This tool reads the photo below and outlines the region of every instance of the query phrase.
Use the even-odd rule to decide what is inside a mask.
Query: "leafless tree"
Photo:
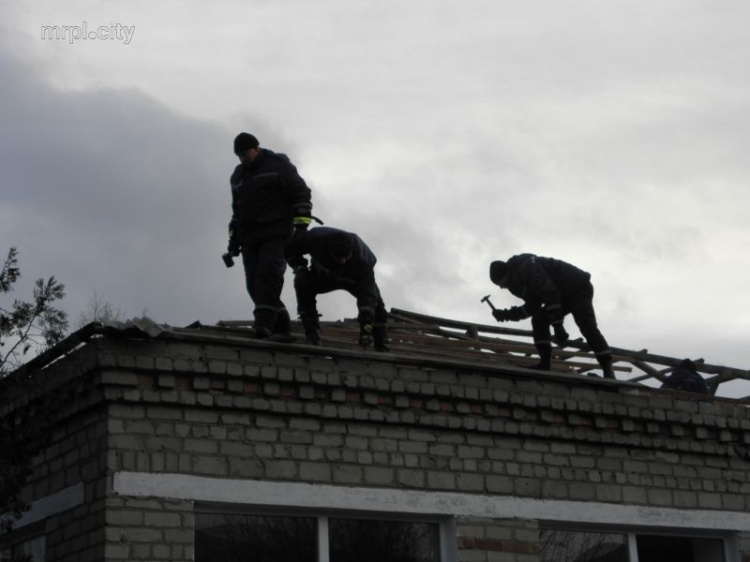
[[[114,321],[124,321],[124,314],[121,309],[115,307],[101,296],[98,292],[94,290],[91,297],[84,308],[79,314],[76,324],[76,328],[81,328],[86,325],[93,322],[99,322],[104,323]]]
[[[10,306],[0,304],[0,376],[12,371],[25,362],[30,353],[34,354],[59,342],[64,336],[68,328],[67,314],[55,307],[55,302],[64,297],[64,285],[51,276],[46,280],[40,278],[36,281],[31,301],[14,300]],[[21,275],[18,265],[18,253],[16,247],[11,247],[0,271],[0,295],[10,294]]]

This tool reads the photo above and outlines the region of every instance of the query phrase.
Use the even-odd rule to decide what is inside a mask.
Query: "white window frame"
[[[741,562],[740,546],[736,533],[714,533],[697,530],[689,531],[659,527],[621,527],[569,524],[558,521],[540,521],[539,526],[540,536],[543,531],[552,531],[556,530],[570,532],[608,533],[625,535],[628,548],[629,562],[639,562],[637,547],[637,535],[644,535],[722,540],[724,555],[724,562]]]
[[[329,533],[329,519],[379,520],[377,521],[425,523],[436,525],[438,530],[439,554],[439,562],[457,562],[457,546],[455,534],[455,524],[452,517],[431,517],[418,514],[379,512],[352,510],[327,510],[303,508],[299,509],[280,508],[273,506],[266,506],[200,503],[196,502],[194,506],[194,513],[204,513],[234,515],[270,516],[287,517],[304,517],[316,519],[317,531],[317,562],[330,562]]]
[[[617,529],[621,532],[650,534],[671,532],[692,536],[699,535],[724,539],[726,562],[740,562],[738,533],[750,533],[750,513],[743,512],[701,509],[683,509],[588,501],[553,500],[441,491],[376,488],[295,482],[282,482],[210,477],[169,473],[148,473],[121,471],[112,475],[112,492],[117,495],[148,498],[159,497],[187,500],[197,503],[219,503],[227,505],[272,505],[298,513],[302,509],[356,513],[358,517],[370,513],[396,517],[405,515],[416,520],[431,518],[468,517],[538,521],[540,527],[559,528],[564,524],[569,530],[602,529]],[[441,554],[447,554],[442,562],[455,562],[457,558],[455,531],[444,532],[450,522],[441,525]]]

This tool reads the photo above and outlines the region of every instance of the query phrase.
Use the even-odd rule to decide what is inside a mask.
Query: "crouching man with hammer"
[[[499,322],[516,321],[531,317],[534,342],[540,357],[540,363],[535,367],[546,371],[551,369],[551,343],[550,326],[554,326],[558,341],[568,338],[562,326],[564,316],[571,313],[583,336],[595,354],[605,378],[615,379],[612,354],[608,344],[598,328],[593,303],[594,288],[590,280],[591,275],[573,265],[557,259],[525,253],[511,257],[508,261],[493,261],[490,265],[490,280],[501,288],[507,289],[515,296],[524,300],[524,305],[498,310],[485,298],[492,308],[493,317]]]

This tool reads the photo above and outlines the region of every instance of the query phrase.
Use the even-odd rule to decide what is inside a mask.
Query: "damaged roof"
[[[456,361],[467,364],[482,364],[529,370],[538,360],[531,331],[479,324],[430,316],[393,308],[389,313],[389,354],[434,360]],[[259,345],[283,346],[290,344],[268,343],[252,338],[252,321],[223,320],[213,325],[205,325],[199,322],[180,328],[157,324],[146,317],[125,322],[92,323],[67,337],[64,341],[33,359],[20,369],[26,371],[42,368],[97,335],[117,337],[151,338],[168,337],[188,340],[196,337],[223,340],[247,340]],[[675,358],[651,353],[647,350],[632,350],[612,347],[615,372],[618,380],[657,388],[686,357]],[[599,366],[586,343],[579,337],[553,349],[552,371],[584,375],[599,375]],[[355,318],[321,323],[323,347],[328,353],[337,350],[347,355],[358,351],[359,324]],[[750,381],[750,371],[707,363],[701,359],[691,358],[708,385],[712,394],[716,395],[722,385],[736,381]],[[290,350],[303,350],[304,332],[300,322],[291,322],[295,342]],[[750,395],[743,395],[740,400],[750,400]]]
[[[529,369],[539,361],[530,330],[479,324],[430,316],[393,308],[389,313],[389,347],[391,353],[426,355],[465,362],[502,364]],[[647,350],[633,350],[611,347],[613,353],[614,367],[618,379],[658,387],[686,357],[675,358],[651,353]],[[600,374],[600,368],[591,350],[582,338],[572,339],[563,346],[553,346],[552,371],[585,374]],[[321,322],[323,345],[338,348],[356,349],[360,326],[355,318],[341,321]],[[750,381],[750,371],[706,363],[703,359],[691,358],[713,394],[725,383],[739,380]],[[252,321],[220,321],[215,329],[246,330],[252,325]],[[297,335],[304,342],[304,337],[301,327],[296,325]],[[741,399],[750,399],[749,394]]]

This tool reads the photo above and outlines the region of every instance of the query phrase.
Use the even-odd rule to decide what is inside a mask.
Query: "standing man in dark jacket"
[[[228,251],[232,256],[242,254],[247,290],[254,303],[255,337],[282,341],[291,340],[289,315],[280,297],[283,286],[286,263],[284,257],[284,245],[295,229],[304,230],[309,226],[311,219],[311,191],[287,156],[260,147],[257,138],[243,131],[234,139],[234,151],[240,160],[230,179],[232,199],[232,218],[229,225],[229,244]]]
[[[307,231],[296,232],[286,247],[287,260],[295,273],[294,282],[298,305],[298,312],[305,330],[307,344],[321,345],[320,329],[315,296],[337,290],[344,290],[356,297],[360,330],[359,344],[365,349],[374,344],[375,351],[387,351],[387,311],[375,280],[374,269],[377,259],[368,246],[355,234],[331,227],[317,227]],[[312,256],[309,269],[305,254]]]
[[[556,333],[568,335],[561,329],[565,314],[571,313],[582,334],[595,354],[606,378],[615,379],[612,355],[607,342],[598,328],[592,301],[594,292],[589,273],[561,260],[526,253],[511,257],[508,261],[493,261],[490,265],[490,277],[493,283],[508,290],[515,296],[524,300],[524,305],[494,310],[493,315],[498,322],[518,321],[531,316],[534,342],[540,356],[540,363],[537,368],[547,370],[551,369],[551,346],[550,325],[556,326]]]

